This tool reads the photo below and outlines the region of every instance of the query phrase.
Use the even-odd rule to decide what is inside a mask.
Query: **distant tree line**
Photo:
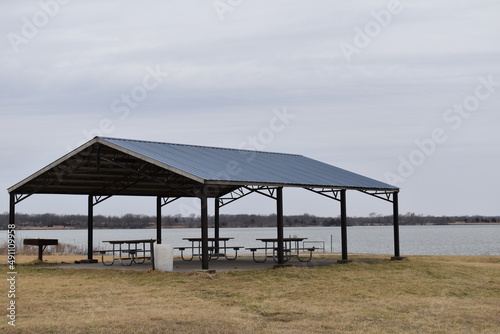
[[[50,213],[40,214],[27,214],[17,213],[16,218],[16,228],[20,229],[41,228],[55,228],[82,229],[86,228],[88,223],[86,215],[59,215]],[[459,223],[473,224],[500,223],[500,216],[493,217],[477,216],[425,216],[412,213],[400,215],[399,220],[401,225],[445,225]],[[156,226],[156,216],[127,214],[122,216],[110,216],[98,215],[94,216],[94,228],[103,228],[110,229],[114,228],[129,229],[152,228]],[[220,215],[220,227],[276,227],[276,215],[257,215],[239,214],[237,215]],[[307,214],[283,217],[285,226],[305,227],[310,226],[340,226],[340,217],[320,217]],[[179,215],[175,216],[162,216],[162,228],[196,228],[201,226],[200,217],[193,215],[187,217]],[[373,213],[366,217],[348,217],[348,225],[353,226],[380,225],[392,225],[394,217]],[[5,230],[8,224],[8,213],[2,213],[0,217],[0,229]],[[209,218],[209,225],[214,226],[214,216]]]

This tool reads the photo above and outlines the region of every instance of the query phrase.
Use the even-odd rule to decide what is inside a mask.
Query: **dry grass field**
[[[17,288],[17,327],[7,326],[6,316],[0,325],[0,332],[7,333],[231,333],[238,334],[275,333],[500,333],[500,257],[412,256],[408,260],[395,262],[354,263],[325,267],[223,272],[217,274],[140,272],[109,270],[80,270],[51,268],[28,265],[18,265]],[[51,256],[47,260],[71,262],[74,258]],[[2,305],[8,305],[7,294],[2,293]],[[3,280],[2,290],[8,291],[7,283]],[[20,257],[19,261],[31,260]]]

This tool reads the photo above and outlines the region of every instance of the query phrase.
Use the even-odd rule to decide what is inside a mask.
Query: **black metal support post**
[[[94,208],[93,200],[93,196],[89,194],[88,199],[88,255],[87,260],[92,261],[93,259],[93,206]]]
[[[220,205],[219,198],[217,198],[215,199],[214,228],[214,236],[216,239],[220,238]],[[219,241],[216,241],[215,244],[216,250],[215,248],[215,253],[219,253]]]
[[[162,242],[162,199],[159,195],[157,198],[157,215],[156,219],[157,227],[157,234],[156,238],[157,240],[157,244],[161,244]]]
[[[209,264],[208,241],[208,201],[207,194],[204,188],[200,196],[201,204],[201,227],[202,249],[202,270],[209,270]]]
[[[393,215],[394,237],[394,248],[395,250],[394,257],[392,257],[392,260],[402,260],[405,258],[400,256],[400,248],[399,227],[399,209],[398,196],[398,192],[394,192],[393,195]]]
[[[285,263],[284,256],[284,231],[283,208],[283,187],[279,187],[277,190],[277,237],[278,243],[277,247],[278,257],[278,264],[281,265]]]
[[[400,253],[399,234],[399,216],[398,193],[394,193],[393,202],[393,215],[394,235],[394,236],[395,257],[400,257]]]
[[[347,190],[343,189],[340,194],[341,194],[341,201],[340,199],[341,205],[341,239],[342,255],[342,259],[343,260],[339,261],[344,263],[349,262],[348,256],[347,237],[347,218],[346,197],[346,191]]]
[[[9,220],[9,225],[14,226],[15,226],[15,194],[10,194],[10,203]]]

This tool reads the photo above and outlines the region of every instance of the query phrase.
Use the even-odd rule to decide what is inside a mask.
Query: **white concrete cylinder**
[[[155,269],[160,271],[173,272],[173,245],[169,244],[154,244],[154,253]]]

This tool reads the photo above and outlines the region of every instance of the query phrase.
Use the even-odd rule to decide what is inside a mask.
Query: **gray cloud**
[[[402,210],[426,214],[498,214],[497,172],[500,161],[495,155],[500,141],[497,126],[499,122],[500,86],[455,130],[442,118],[446,111],[473,94],[481,77],[491,76],[499,83],[500,23],[497,19],[500,7],[496,1],[455,2],[401,1],[401,12],[391,15],[388,24],[370,37],[368,46],[356,46],[357,31],[364,31],[387,11],[389,1],[362,1],[343,3],[327,1],[245,1],[220,20],[210,1],[129,2],[117,1],[73,1],[52,8],[51,16],[40,4],[55,4],[58,0],[6,2],[0,3],[0,48],[1,186],[5,189],[101,131],[100,123],[110,119],[112,126],[104,135],[129,138],[232,147],[237,147],[250,136],[255,136],[268,124],[273,108],[285,107],[297,116],[290,126],[266,146],[266,150],[299,153],[385,181],[386,172],[396,172],[401,157],[406,158],[417,148],[415,141],[427,139],[435,128],[442,128],[448,137],[402,185]],[[63,210],[85,212],[85,203],[53,208],[41,198],[21,208],[26,211]],[[352,214],[391,211],[384,203],[362,200],[350,209]],[[142,89],[149,68],[168,73],[153,89]],[[43,19],[44,11],[48,19],[31,39],[21,35],[27,22]],[[348,62],[340,46],[344,42],[359,48]],[[311,205],[311,213],[336,215],[333,209]],[[114,101],[135,94],[134,107]],[[12,47],[12,33],[28,42]],[[462,196],[463,189],[475,190],[474,199]],[[106,208],[111,213],[120,213],[120,205]],[[300,205],[289,205],[293,213],[301,213]],[[0,197],[6,211],[7,195],[5,191]],[[142,205],[137,211],[149,213]],[[140,92],[146,92],[148,97],[141,99]]]

